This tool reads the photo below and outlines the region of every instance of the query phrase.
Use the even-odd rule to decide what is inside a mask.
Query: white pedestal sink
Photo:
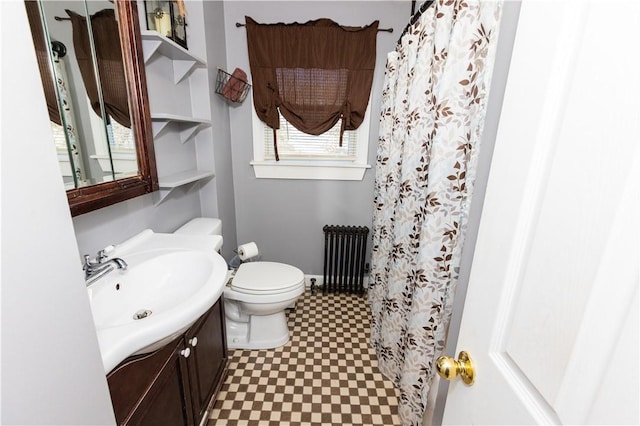
[[[215,251],[221,246],[222,236],[196,236],[155,233],[149,229],[118,245],[109,257],[120,257],[128,263],[127,270],[114,270],[96,281],[87,288],[105,371],[109,372],[119,363],[130,355],[148,353],[160,348],[174,339],[189,327],[219,299],[226,283],[227,271],[226,261]]]

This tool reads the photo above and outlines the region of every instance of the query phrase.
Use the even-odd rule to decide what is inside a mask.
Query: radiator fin
[[[323,284],[323,293],[357,293],[361,295],[364,293],[364,283],[366,248],[369,229],[365,226],[343,226],[325,225],[323,229],[325,237]]]

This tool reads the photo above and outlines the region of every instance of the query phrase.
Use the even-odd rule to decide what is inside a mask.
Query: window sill
[[[272,161],[252,161],[249,163],[253,166],[256,178],[277,179],[301,179],[324,180],[362,180],[366,170],[372,167],[367,164],[339,163],[299,161],[290,161],[282,160],[278,162]]]

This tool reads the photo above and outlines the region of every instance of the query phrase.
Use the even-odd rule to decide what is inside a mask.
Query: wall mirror
[[[27,0],[25,4],[33,37],[55,145],[72,215],[81,214],[157,190],[158,185],[138,14],[136,2],[123,0]]]

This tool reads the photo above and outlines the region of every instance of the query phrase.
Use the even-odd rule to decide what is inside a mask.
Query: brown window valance
[[[321,134],[332,128],[342,118],[341,131],[357,129],[363,121],[370,94],[375,64],[378,21],[364,27],[344,27],[329,19],[319,19],[300,24],[260,24],[245,16],[250,67],[252,76],[254,105],[258,117],[271,128],[279,129],[279,114],[300,131],[314,135]]]
[[[106,112],[123,126],[131,128],[131,121],[128,102],[128,95],[121,48],[118,23],[113,9],[104,9],[91,16],[91,24],[103,99]],[[76,57],[91,105],[96,113],[101,117],[98,90],[91,53],[91,46],[88,37],[88,27],[86,18],[69,10],[65,10],[71,19],[73,30],[73,40]]]

